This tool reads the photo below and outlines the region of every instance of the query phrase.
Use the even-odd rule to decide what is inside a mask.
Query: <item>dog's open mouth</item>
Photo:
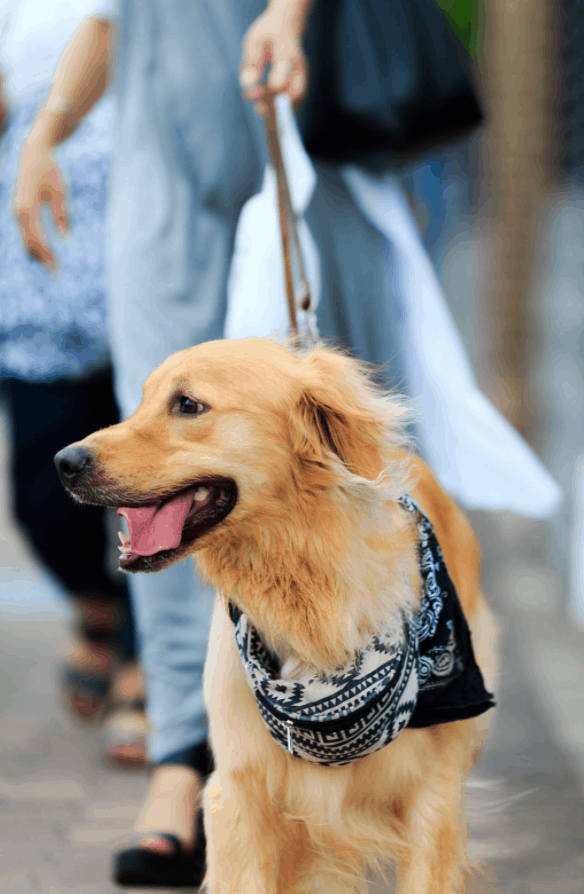
[[[158,504],[118,508],[118,515],[124,517],[128,525],[128,536],[120,531],[120,567],[125,570],[138,571],[154,571],[176,560],[179,554],[186,553],[194,542],[225,519],[235,506],[237,495],[236,483],[226,480],[201,482],[179,492]]]

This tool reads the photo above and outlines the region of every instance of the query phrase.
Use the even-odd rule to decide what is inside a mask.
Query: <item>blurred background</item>
[[[484,550],[484,589],[502,624],[503,658],[494,731],[468,788],[471,854],[489,866],[502,894],[581,893],[584,864],[584,246],[584,4],[579,0],[487,0],[468,17],[468,5],[445,0],[441,4],[473,55],[487,122],[477,135],[417,165],[406,178],[412,205],[483,390],[526,438],[565,491],[565,501],[549,522],[535,522],[510,514],[471,513]],[[108,879],[109,853],[131,829],[144,789],[143,771],[124,772],[104,765],[99,739],[65,712],[56,678],[72,622],[58,585],[41,568],[10,514],[10,427],[0,408],[0,837],[3,853],[0,875],[1,894],[102,894],[116,890]]]

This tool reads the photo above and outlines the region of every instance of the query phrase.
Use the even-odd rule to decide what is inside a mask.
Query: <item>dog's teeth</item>
[[[118,531],[118,535],[121,543],[123,547],[126,543],[128,543],[129,539],[128,535],[121,531]]]
[[[202,502],[208,497],[209,493],[209,488],[203,487],[199,487],[194,494],[194,502]]]

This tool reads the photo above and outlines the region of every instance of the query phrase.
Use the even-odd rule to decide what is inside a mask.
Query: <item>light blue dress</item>
[[[226,299],[226,283],[236,224],[242,205],[259,187],[264,165],[261,125],[241,95],[237,77],[242,35],[264,6],[261,0],[121,0],[116,81],[118,106],[110,184],[108,269],[111,342],[118,397],[125,416],[133,412],[141,401],[142,382],[169,354],[199,342],[222,337]],[[201,741],[206,733],[201,681],[212,605],[189,560],[156,575],[130,576],[142,660],[149,694],[149,718],[155,730],[150,742],[150,759],[158,762]]]

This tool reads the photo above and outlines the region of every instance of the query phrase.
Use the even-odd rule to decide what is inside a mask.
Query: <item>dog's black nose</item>
[[[71,482],[85,469],[91,464],[91,455],[85,448],[78,446],[68,446],[57,453],[54,458],[54,461],[61,478],[69,482]]]

